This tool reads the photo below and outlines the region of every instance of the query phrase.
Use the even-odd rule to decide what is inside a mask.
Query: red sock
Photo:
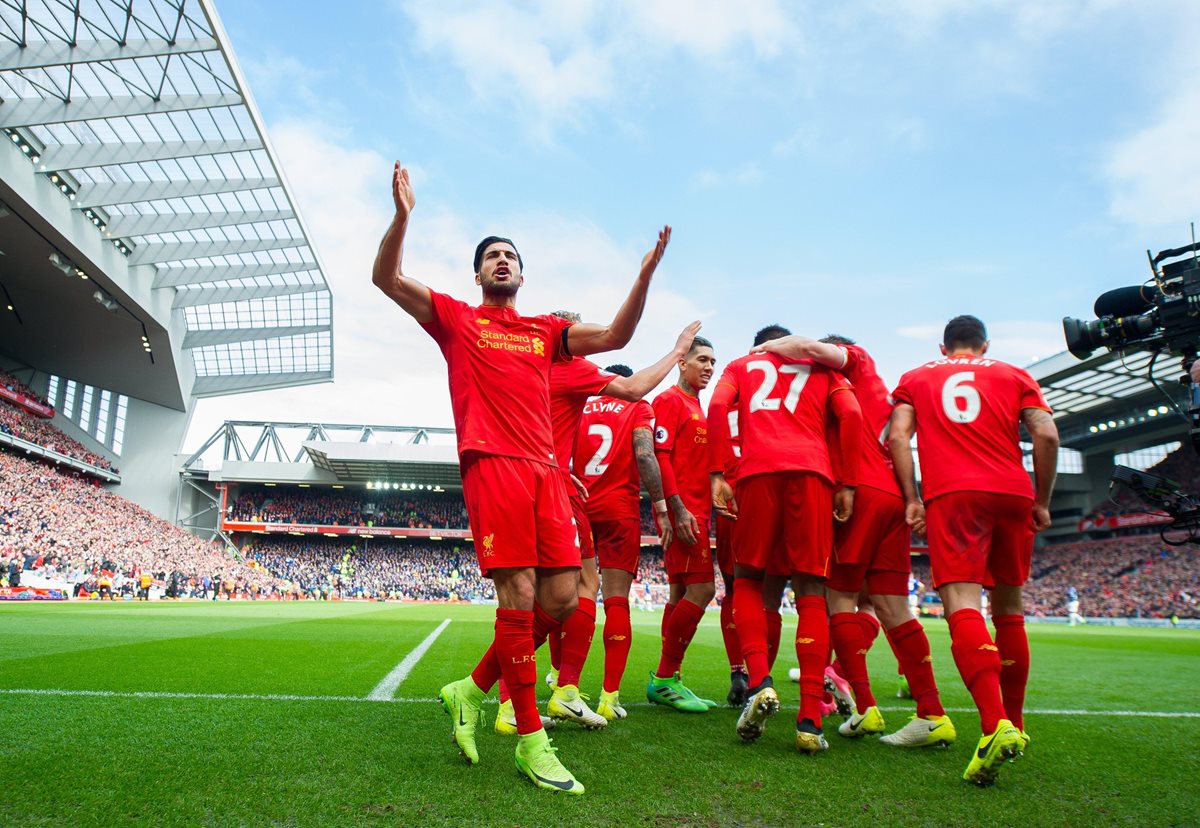
[[[668,678],[679,671],[688,646],[694,636],[699,623],[704,615],[704,608],[684,598],[675,605],[663,643],[662,652],[656,675],[661,678]]]
[[[895,629],[885,631],[885,635],[895,658],[897,663],[897,676],[904,676],[904,662],[901,652],[898,650],[894,636],[895,631],[907,626],[912,621],[899,625]]]
[[[887,637],[897,658],[901,674],[907,676],[909,687],[917,707],[917,715],[921,717],[945,715],[934,678],[929,642],[920,622],[915,618],[886,631]]]
[[[832,640],[831,636],[827,650],[825,664],[836,672],[841,668],[834,657]],[[826,706],[834,704],[835,700],[833,695],[827,688],[823,693],[823,702]]]
[[[858,613],[843,612],[832,615],[829,620],[830,637],[839,660],[846,672],[843,677],[849,682],[854,692],[857,712],[861,714],[876,703],[871,691],[866,662],[867,643],[864,638],[863,629],[857,617]]]
[[[733,599],[732,594],[727,594],[720,607],[720,620],[724,645],[731,671],[736,671],[743,668],[740,643],[738,639],[734,617]]]
[[[959,609],[950,616],[949,623],[952,641],[952,652],[959,671],[979,710],[982,731],[986,735],[994,732],[1000,719],[1005,718],[1005,710],[1001,694],[999,677],[1001,668],[998,650],[988,632],[982,615],[977,609]]]
[[[534,688],[537,671],[533,643],[534,612],[502,608],[497,611],[495,649],[507,687],[511,695],[518,731],[522,735],[534,733],[542,728]]]
[[[832,671],[838,676],[844,680],[849,681],[848,673],[846,671],[840,659],[835,657],[829,666]],[[831,636],[831,649],[835,649],[833,642]]]
[[[751,688],[757,688],[769,673],[767,638],[767,618],[762,596],[762,580],[736,577],[734,585],[734,611],[743,658],[748,674],[748,682]]]
[[[661,619],[660,633],[661,637],[665,639],[670,618],[676,606],[674,603],[667,603],[664,607],[662,621]]]
[[[471,676],[474,683],[486,696],[492,689],[502,677],[499,660],[496,655],[496,645],[494,639],[493,642],[472,672]]]
[[[566,621],[557,629],[551,630],[547,636],[547,641],[552,669],[560,671],[562,663],[563,641],[566,635]]]
[[[614,597],[603,600],[606,614],[603,634],[605,657],[603,688],[605,692],[618,692],[627,665],[631,642],[632,632],[628,599],[623,597]]]
[[[875,642],[881,630],[881,625],[877,618],[871,614],[860,611],[855,613],[856,618],[862,630],[863,634],[864,647],[869,651]]]
[[[768,672],[772,670],[778,654],[781,639],[782,621],[781,613],[777,610],[766,610],[767,640]]]
[[[502,704],[510,699],[506,683],[502,677],[498,682],[497,689],[499,702]]]
[[[596,605],[594,599],[579,597],[577,608],[562,625],[562,652],[558,685],[563,686],[573,685],[578,686],[581,672],[586,661],[595,630]]]
[[[540,605],[535,602],[533,612],[533,619],[531,635],[535,652],[546,641],[550,633],[558,630],[563,623],[548,614]]]
[[[826,604],[824,596],[803,595],[797,597],[795,602],[798,618],[795,645],[800,671],[800,706],[799,719],[809,718],[817,727],[821,725],[821,701],[823,696],[824,674],[830,638],[829,624]]]
[[[1020,615],[992,616],[995,629],[995,639],[1001,661],[1000,683],[1006,716],[1018,729],[1023,729],[1023,706],[1030,664],[1030,655],[1024,617]]]

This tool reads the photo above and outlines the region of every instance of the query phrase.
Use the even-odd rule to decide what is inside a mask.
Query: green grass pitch
[[[977,790],[959,779],[978,736],[978,719],[971,712],[952,712],[960,737],[952,748],[902,751],[836,736],[836,719],[825,720],[831,750],[812,758],[791,747],[796,686],[785,679],[790,656],[785,649],[776,670],[785,706],[756,745],[741,745],[734,735],[735,711],[723,708],[693,717],[644,704],[644,678],[657,659],[659,614],[634,612],[635,643],[622,691],[631,716],[598,733],[563,724],[552,734],[565,762],[588,788],[583,798],[538,791],[512,767],[513,740],[492,733],[495,705],[487,705],[478,766],[468,767],[449,743],[449,722],[433,700],[441,684],[466,674],[490,638],[494,611],[488,606],[262,603],[0,605],[1,825],[521,825],[538,826],[811,825],[1200,825],[1200,634],[1191,631],[1030,626],[1033,665],[1027,705],[1028,754],[1002,773],[997,787]],[[686,681],[703,696],[723,700],[729,680],[715,614],[704,621],[684,665]],[[875,690],[892,731],[907,720],[912,703],[895,699],[895,663],[882,640],[870,655]],[[944,622],[926,621],[946,707],[964,711],[971,703],[954,670]],[[445,619],[452,620],[387,703],[365,700],[377,684]],[[583,691],[598,695],[603,653],[598,635],[584,675]]]

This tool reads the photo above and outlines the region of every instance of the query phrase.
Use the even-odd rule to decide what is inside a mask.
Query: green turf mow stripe
[[[379,682],[369,695],[369,699],[379,701],[392,700],[399,686],[408,676],[412,670],[451,622],[448,617],[415,648],[405,656],[403,660]]]
[[[437,701],[433,698],[381,698],[356,696],[272,694],[241,694],[144,691],[72,690],[37,688],[0,688],[0,695],[26,695],[30,696],[171,699],[326,702],[417,704],[431,704]],[[1200,718],[1200,712],[1193,711],[1168,712],[1164,711],[1055,709],[1025,709],[1025,713],[1030,715],[1146,717],[1153,718]],[[947,713],[976,713],[976,708],[946,707]],[[880,707],[881,712],[913,712],[911,707]],[[622,705],[627,708],[654,707],[650,702],[627,702]],[[781,705],[781,709],[797,709],[793,706]],[[486,699],[485,703],[496,703],[495,699]]]

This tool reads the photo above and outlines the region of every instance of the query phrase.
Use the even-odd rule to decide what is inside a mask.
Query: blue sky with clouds
[[[477,296],[469,261],[476,240],[492,231],[515,237],[527,264],[520,308],[529,314],[567,306],[601,322],[613,314],[661,224],[676,228],[641,327],[622,361],[640,365],[665,352],[684,323],[699,317],[723,361],[745,352],[755,329],[773,321],[817,336],[833,330],[856,338],[873,351],[889,381],[933,352],[946,318],[969,311],[989,323],[995,355],[1021,365],[1063,350],[1059,319],[1087,315],[1098,292],[1146,278],[1145,250],[1183,245],[1200,210],[1200,5],[1188,0],[1134,3],[1105,0],[870,0],[832,4],[746,0],[555,0],[540,2],[217,2],[220,13],[324,263],[335,294],[335,385],[201,401],[188,443],[199,443],[223,420],[255,417],[447,426],[451,415],[440,354],[419,328],[370,286],[370,261],[390,216],[389,173],[395,157],[411,165],[418,202],[410,231],[405,272],[464,299]]]

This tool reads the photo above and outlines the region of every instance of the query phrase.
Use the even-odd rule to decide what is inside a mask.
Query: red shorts
[[[596,557],[592,528],[586,512],[585,503],[572,483],[567,479],[566,484],[569,495],[569,500],[576,529],[581,559],[590,559]]]
[[[715,580],[709,533],[709,520],[695,515],[698,528],[697,542],[689,547],[679,538],[677,528],[673,541],[665,553],[665,565],[669,582],[687,584],[710,582]],[[672,515],[672,525],[674,528],[674,519]]]
[[[827,576],[833,541],[833,486],[826,479],[816,473],[798,471],[764,473],[741,479],[738,483],[739,527],[734,536],[734,555],[736,564],[776,576],[789,576],[799,573],[823,578]]]
[[[1029,577],[1034,536],[1031,497],[970,491],[943,494],[928,503],[926,513],[932,577],[935,588],[947,583],[964,582],[992,585],[1023,585]]]
[[[461,459],[463,493],[481,572],[487,578],[493,569],[535,567],[552,568],[581,566],[581,556],[564,477],[557,467],[524,459],[467,452]]]
[[[738,521],[716,514],[714,518],[716,531],[716,553],[718,568],[723,575],[732,576],[734,563],[733,540]]]
[[[637,517],[622,520],[608,521],[597,520],[591,525],[599,566],[603,568],[624,570],[636,577],[638,571],[641,543],[641,523]]]
[[[870,594],[893,595],[907,595],[907,579],[911,570],[910,555],[910,531],[905,521],[904,503],[901,497],[864,485],[856,490],[853,515],[847,523],[835,523],[833,557],[826,586],[836,591],[857,593],[865,581]]]

